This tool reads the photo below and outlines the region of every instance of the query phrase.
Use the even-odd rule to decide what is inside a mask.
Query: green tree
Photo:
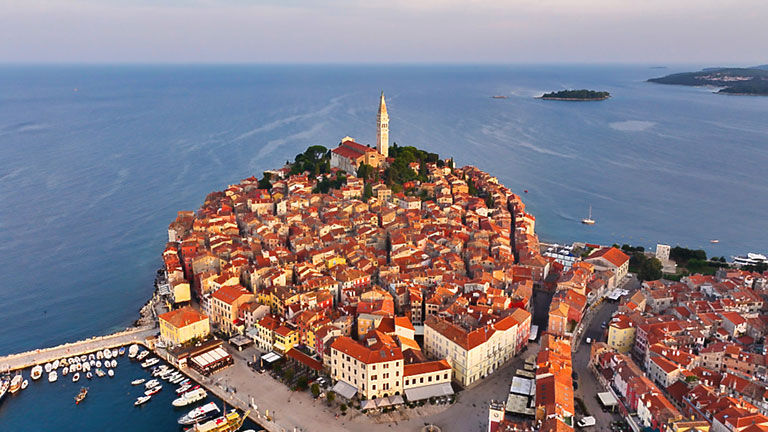
[[[341,412],[344,413],[346,412],[348,408],[346,404],[342,403],[344,404],[341,404],[339,408],[340,408]]]
[[[329,404],[331,404],[335,401],[336,395],[334,391],[331,391],[327,393],[327,400]]]
[[[258,183],[258,187],[261,189],[271,190],[272,186],[271,179],[273,174],[266,172],[263,173],[263,177]]]
[[[641,265],[638,274],[639,280],[648,281],[661,279],[662,275],[662,263],[656,258],[651,258],[645,260]]]
[[[370,183],[366,183],[364,187],[363,196],[363,201],[366,202],[372,197],[373,197],[373,191],[372,186]]]
[[[303,376],[300,376],[297,382],[297,388],[302,391],[307,389],[308,383],[306,376],[301,375]]]
[[[314,398],[316,398],[319,396],[320,392],[320,387],[317,383],[313,383],[310,388],[310,390]]]
[[[366,181],[366,182],[373,179],[374,172],[376,171],[374,167],[367,164],[363,163],[358,167],[357,174],[356,172],[357,177],[362,179]]]
[[[291,382],[293,379],[295,375],[295,373],[293,369],[289,369],[285,371],[284,377],[286,382]]]

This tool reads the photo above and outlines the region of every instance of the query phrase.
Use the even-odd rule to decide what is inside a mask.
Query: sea
[[[536,230],[542,241],[641,245],[652,249],[658,243],[705,249],[709,255],[729,257],[750,252],[768,253],[768,233],[765,220],[768,209],[768,97],[716,95],[712,89],[648,84],[648,78],[714,65],[549,65],[0,65],[0,302],[3,330],[0,334],[0,355],[59,344],[125,328],[137,318],[137,311],[152,293],[152,283],[167,237],[167,227],[179,210],[196,210],[208,193],[283,164],[310,145],[333,147],[347,134],[362,143],[375,144],[376,109],[381,90],[387,98],[391,143],[415,146],[488,171],[521,196],[536,219]],[[71,405],[78,385],[34,383],[25,392],[0,402],[0,430],[19,431],[57,430],[142,431],[175,430],[176,412],[163,402],[135,410],[122,371],[114,380],[97,383],[83,408]],[[534,98],[547,91],[584,88],[609,91],[613,97],[603,102],[544,101]],[[595,226],[581,225],[591,206]]]

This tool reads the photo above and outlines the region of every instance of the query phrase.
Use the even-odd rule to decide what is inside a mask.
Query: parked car
[[[589,417],[584,417],[577,422],[577,426],[578,426],[582,428],[593,426],[596,424],[595,418],[591,416],[587,416]]]
[[[585,341],[586,344],[590,344],[592,343],[592,339],[589,337],[587,337]]]

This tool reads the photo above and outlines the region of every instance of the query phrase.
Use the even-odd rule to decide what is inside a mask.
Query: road
[[[601,324],[610,320],[613,313],[617,310],[619,303],[604,301],[599,307],[588,327],[582,334],[582,342],[577,350],[573,355],[573,368],[578,374],[578,389],[574,392],[574,396],[581,398],[584,402],[590,415],[594,416],[596,420],[595,430],[610,430],[610,422],[621,419],[620,415],[603,412],[601,407],[596,397],[596,393],[606,391],[588,367],[591,345],[584,342],[586,338],[590,338],[594,341],[606,341],[607,331],[601,328]],[[640,287],[640,283],[635,277],[627,280],[623,288],[629,290],[631,295]]]

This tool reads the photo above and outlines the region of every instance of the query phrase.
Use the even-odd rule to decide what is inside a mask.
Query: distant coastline
[[[610,92],[583,89],[579,90],[565,90],[554,92],[546,93],[537,98],[544,100],[567,101],[600,101],[605,100],[611,97]]]
[[[768,66],[762,65],[749,68],[706,68],[696,72],[677,73],[661,77],[649,79],[646,81],[661,84],[678,85],[702,87],[714,87],[720,89],[713,93],[731,95],[768,96]]]

